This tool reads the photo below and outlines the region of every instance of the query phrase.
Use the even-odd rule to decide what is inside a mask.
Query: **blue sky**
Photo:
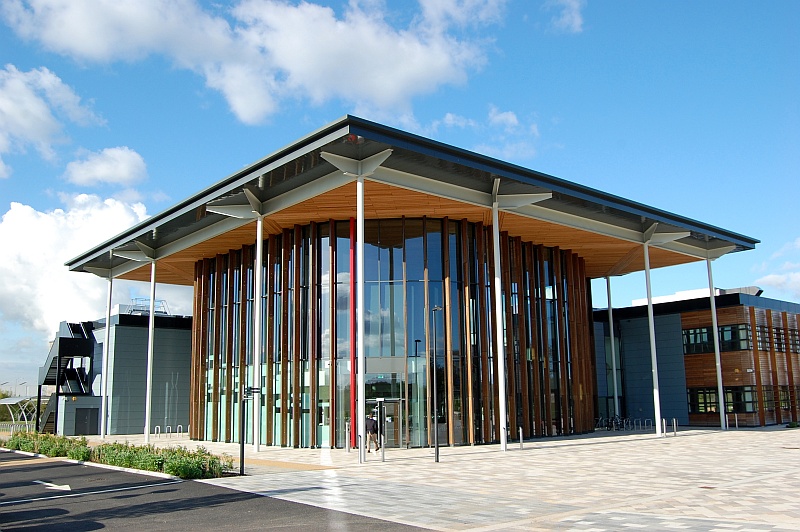
[[[238,2],[158,1],[5,0],[0,8],[0,241],[0,382],[33,382],[60,320],[94,320],[105,313],[105,283],[91,276],[65,272],[64,261],[318,127],[349,112],[760,239],[757,250],[721,258],[713,265],[716,287],[761,286],[768,297],[800,301],[800,224],[797,219],[800,172],[800,3],[737,1],[603,2],[571,0],[460,0],[308,2],[254,0]],[[708,286],[704,263],[652,272],[654,296]],[[645,295],[643,275],[635,274],[613,280],[613,304],[623,306]],[[187,291],[159,286],[159,293],[176,313],[190,313]],[[115,303],[147,295],[147,286],[115,284]],[[594,285],[595,306],[605,306],[605,284]]]

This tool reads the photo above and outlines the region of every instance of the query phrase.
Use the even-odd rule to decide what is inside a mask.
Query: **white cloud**
[[[45,68],[34,69],[27,72],[19,71],[14,65],[7,65],[0,72],[0,179],[11,175],[11,168],[1,160],[4,154],[25,152],[29,147],[35,148],[43,158],[51,161],[55,156],[53,145],[64,141],[62,118],[83,125],[103,123],[101,119],[82,103],[76,93],[57,76]]]
[[[0,262],[0,317],[5,324],[14,323],[26,330],[52,334],[62,320],[94,319],[101,315],[105,306],[105,281],[92,275],[69,272],[63,263],[84,251],[146,218],[145,206],[138,204],[125,204],[113,199],[103,200],[96,196],[81,194],[74,196],[61,196],[66,208],[45,212],[36,211],[33,207],[14,202],[0,220],[0,248],[4,249],[4,260]]]
[[[482,133],[482,142],[470,149],[476,152],[505,160],[521,163],[534,158],[537,153],[536,143],[540,136],[539,126],[534,122],[528,122],[519,118],[516,112],[510,111],[500,111],[495,105],[490,105],[488,114],[483,119],[475,119],[449,112],[445,114],[443,118],[434,120],[422,133],[427,134],[438,131],[441,126],[452,128],[471,128]]]
[[[140,182],[146,179],[147,173],[146,165],[143,158],[135,151],[125,146],[120,147],[106,148],[99,152],[91,152],[85,153],[83,159],[68,163],[64,176],[66,180],[74,184],[84,186],[94,186],[100,184],[114,184],[124,186],[129,186]]]
[[[0,264],[0,333],[6,341],[0,345],[0,367],[30,380],[47,355],[48,343],[53,337],[61,321],[87,321],[104,317],[107,297],[107,281],[91,274],[71,272],[63,265],[66,261],[148,217],[145,207],[140,203],[129,204],[113,199],[103,199],[93,195],[80,194],[71,196],[60,195],[64,208],[46,212],[38,211],[27,205],[13,202],[0,219],[0,246],[4,251],[4,257]],[[191,314],[191,288],[158,285],[156,298],[168,300],[170,311],[176,314]],[[113,304],[129,303],[132,297],[149,297],[149,284],[130,281],[114,281]]]
[[[777,274],[769,274],[760,278],[755,281],[755,285],[760,286],[766,286],[787,294],[796,299],[800,299],[800,271]]]
[[[437,131],[440,125],[450,128],[456,128],[460,129],[471,128],[475,128],[479,126],[478,122],[474,120],[463,116],[448,112],[444,116],[442,119],[438,119],[433,121],[429,129],[432,131]]]
[[[519,121],[515,113],[510,111],[500,111],[492,104],[489,111],[489,122],[491,125],[503,127],[507,130],[515,130],[519,125]]]
[[[464,83],[470,70],[478,68],[484,63],[483,42],[464,28],[493,23],[500,19],[506,0],[421,0],[420,12],[405,28],[396,28],[386,21],[390,13],[382,1],[352,0],[339,13],[319,3],[272,0],[242,0],[227,13],[229,19],[207,12],[194,0],[9,0],[0,8],[7,23],[23,38],[40,42],[45,48],[81,61],[108,62],[119,60],[134,61],[154,53],[170,58],[178,67],[189,69],[203,76],[208,87],[221,92],[239,121],[256,124],[277,111],[283,100],[303,98],[317,104],[336,98],[360,109],[392,109],[402,114],[415,96],[434,91],[443,85]]]
[[[494,144],[483,144],[479,145],[474,149],[478,152],[492,157],[508,161],[520,161],[529,160],[535,157],[537,153],[535,146],[530,141],[521,140],[512,142],[505,142]]]
[[[445,28],[451,24],[456,24],[462,26],[477,22],[484,24],[498,22],[502,17],[507,0],[419,0],[424,20],[433,27],[440,28]]]
[[[794,240],[783,245],[782,247],[772,254],[770,258],[773,260],[795,251],[800,250],[800,236]]]
[[[753,269],[753,273],[762,274],[754,283],[759,286],[772,288],[778,292],[774,297],[783,298],[792,298],[800,301],[800,238],[796,238],[781,246],[770,258]]]
[[[546,3],[547,9],[556,9],[560,10],[559,14],[555,16],[551,19],[551,25],[556,31],[568,33],[579,33],[583,31],[583,19],[582,10],[585,6],[585,0],[551,0]]]

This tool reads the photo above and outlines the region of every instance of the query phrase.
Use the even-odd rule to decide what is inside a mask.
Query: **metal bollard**
[[[737,429],[739,428],[738,423],[738,413],[736,413],[734,414],[735,418],[735,428]]]
[[[677,436],[677,422],[676,418],[673,418],[673,430],[674,436]]]
[[[351,450],[351,433],[350,422],[346,422],[345,424],[346,442],[346,450],[348,454]]]
[[[519,447],[522,451],[523,447],[523,428],[521,427],[519,427]]]
[[[666,436],[666,420],[667,419],[663,418],[661,420],[662,433],[662,437]]]
[[[381,461],[384,462],[385,460],[385,435],[381,433],[381,443],[380,441],[381,447]]]

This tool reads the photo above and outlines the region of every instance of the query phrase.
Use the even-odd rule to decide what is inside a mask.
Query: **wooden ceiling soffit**
[[[594,225],[574,215],[554,216],[547,213],[548,209],[531,205],[500,212],[501,230],[537,244],[571,250],[586,260],[587,275],[594,278],[643,270],[642,233],[623,229],[613,235],[609,225],[603,233]],[[491,194],[469,191],[463,192],[460,199],[455,198],[460,187],[446,186],[446,197],[373,179],[399,173],[378,167],[371,178],[365,180],[365,215],[366,219],[413,218],[425,216],[491,224]],[[284,201],[285,207],[276,211],[278,198],[263,203],[271,213],[264,217],[264,235],[279,234],[282,230],[314,221],[320,223],[333,219],[345,221],[356,214],[356,183],[349,177],[346,182],[315,196],[305,191],[292,202]],[[238,219],[226,226],[232,228],[224,232],[215,231],[207,238],[159,260],[173,266],[177,271],[167,272],[162,269],[158,276],[177,284],[191,284],[193,269],[187,266],[202,258],[210,257],[255,243],[255,221]],[[696,261],[697,257],[690,257],[674,251],[651,247],[651,263],[654,268]],[[148,281],[150,275],[138,268],[122,278]]]

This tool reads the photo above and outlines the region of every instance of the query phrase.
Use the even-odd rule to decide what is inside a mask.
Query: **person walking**
[[[374,418],[374,414],[366,418],[366,429],[368,438],[367,441],[367,452],[370,453],[371,444],[374,443],[375,444],[376,452],[380,450],[380,446],[377,440],[378,426],[377,422]]]

